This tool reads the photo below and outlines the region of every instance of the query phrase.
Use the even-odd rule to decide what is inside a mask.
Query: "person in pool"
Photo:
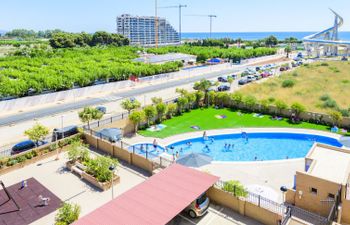
[[[204,131],[203,134],[203,138],[204,140],[208,140],[208,137],[206,131]]]

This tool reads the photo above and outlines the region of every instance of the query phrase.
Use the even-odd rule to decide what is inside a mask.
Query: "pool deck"
[[[270,161],[248,162],[227,162],[215,161],[208,165],[198,168],[200,170],[209,172],[220,177],[222,181],[231,180],[238,180],[246,186],[251,185],[259,185],[269,187],[276,191],[279,197],[275,200],[282,203],[282,195],[280,191],[280,186],[293,187],[294,177],[297,170],[304,170],[304,158],[299,159],[280,160]],[[238,129],[231,129],[209,130],[206,132],[208,136],[224,134],[228,134],[245,132],[249,133],[270,132],[301,133],[319,135],[339,139],[341,135],[328,132],[307,129],[279,128],[240,128]],[[172,143],[191,138],[202,137],[204,130],[176,135],[162,139],[156,138],[159,145],[164,146],[168,145]],[[155,138],[136,135],[136,136],[124,139],[124,141],[130,144],[145,143],[152,143]]]

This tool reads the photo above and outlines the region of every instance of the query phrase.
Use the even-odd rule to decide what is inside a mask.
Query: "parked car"
[[[258,80],[262,79],[262,76],[259,74],[257,74],[253,76],[256,78],[254,79]]]
[[[185,210],[191,218],[194,218],[202,216],[206,213],[208,208],[209,208],[210,200],[206,195],[204,192],[203,194],[191,203]]]
[[[11,155],[14,155],[28,150],[32,149],[36,147],[35,142],[31,140],[27,140],[18,143],[12,147],[11,151]],[[45,141],[41,141],[36,144],[39,146],[46,144],[48,143]]]
[[[344,56],[343,56],[341,60],[342,61],[348,61],[348,58]]]
[[[261,77],[264,78],[268,77],[272,75],[270,72],[266,71],[265,70],[262,74],[261,72]]]
[[[107,112],[107,108],[104,106],[97,106],[96,109],[104,114],[108,113]]]
[[[299,52],[297,55],[298,58],[303,58],[303,56],[302,52]]]
[[[251,75],[247,76],[248,83],[249,82],[251,82],[256,80],[255,76]]]
[[[256,71],[260,71],[261,69],[258,65],[255,69]]]
[[[62,139],[65,137],[67,137],[75,134],[78,133],[78,127],[76,126],[67,126],[62,129],[56,128],[53,130],[52,141],[54,141]]]
[[[248,80],[245,78],[241,79],[238,81],[239,86],[240,85],[244,85],[248,83]]]
[[[247,71],[243,71],[241,74],[242,77],[250,75],[249,74],[249,72]]]
[[[287,70],[286,69],[285,67],[280,67],[280,71],[282,72]]]
[[[234,79],[237,79],[238,76],[235,74],[231,74],[233,75],[229,75]]]
[[[221,82],[227,82],[227,77],[218,77],[218,81]]]
[[[230,90],[230,86],[228,85],[220,85],[217,90],[220,91],[225,91]]]

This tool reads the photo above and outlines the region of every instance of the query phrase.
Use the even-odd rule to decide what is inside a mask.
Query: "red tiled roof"
[[[133,225],[144,225],[142,224],[161,225],[166,224],[185,208],[194,200],[213,185],[219,178],[209,174],[177,164],[174,164],[140,184],[129,190],[123,194],[75,222],[74,225]]]

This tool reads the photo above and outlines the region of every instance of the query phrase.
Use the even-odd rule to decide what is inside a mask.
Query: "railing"
[[[313,213],[290,204],[285,204],[288,210],[287,209],[287,213],[289,210],[289,216],[292,217],[292,216],[300,219],[312,224],[325,225],[331,224],[330,223],[327,218],[317,214]]]
[[[247,191],[245,192],[248,193],[244,197],[246,201],[256,205],[262,208],[264,208],[270,211],[278,214],[282,216],[284,216],[284,215],[286,211],[286,207],[282,204],[280,204],[274,201],[260,195]],[[221,189],[222,191],[224,188],[225,182],[221,181],[219,181],[214,185],[217,187]],[[235,191],[236,186],[234,186],[234,190],[233,192],[229,192],[234,196],[236,196],[236,189]]]

